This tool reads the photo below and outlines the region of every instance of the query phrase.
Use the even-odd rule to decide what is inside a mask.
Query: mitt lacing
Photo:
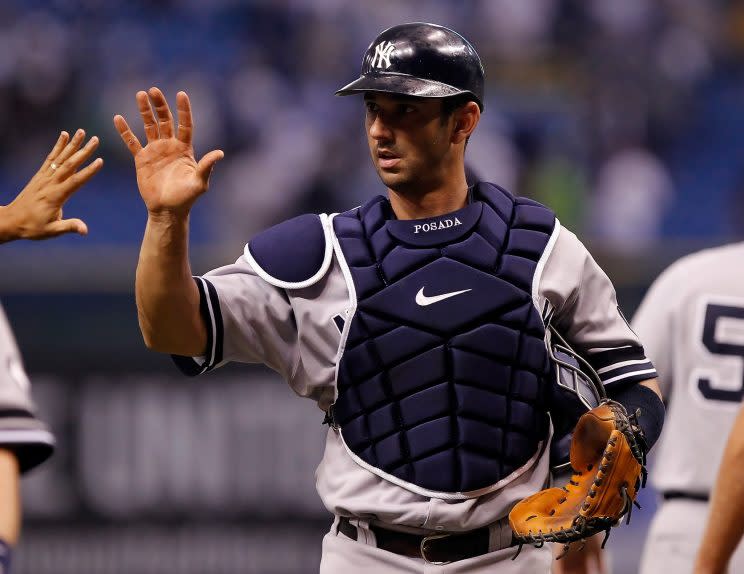
[[[572,527],[544,533],[540,530],[534,534],[530,531],[527,535],[518,537],[518,549],[512,559],[516,559],[525,543],[540,548],[547,542],[564,543],[563,551],[556,559],[562,558],[568,551],[571,542],[580,541],[583,547],[586,538],[604,530],[605,535],[600,548],[604,548],[609,538],[612,527],[620,521],[609,517],[595,517],[588,519],[579,515],[573,519]],[[645,486],[648,474],[646,467],[646,444],[645,437],[638,423],[640,408],[629,417],[623,405],[611,400],[605,400],[615,416],[616,428],[626,437],[631,451],[641,468],[641,475],[635,489],[636,493]],[[614,455],[606,449],[594,480],[587,496],[593,499],[597,494],[597,488],[600,487]],[[618,517],[627,516],[626,524],[630,523],[633,505],[641,509],[641,505],[628,494],[628,484],[619,487],[624,505]],[[561,489],[570,494],[569,485],[578,487],[579,483],[573,479],[583,473],[572,468],[573,473],[571,479]],[[592,504],[586,501],[581,504],[582,510],[587,511]],[[616,439],[609,439],[607,444],[613,448],[616,444]],[[564,497],[558,500],[558,504],[564,504],[568,498]],[[588,465],[587,471],[591,471],[594,465]],[[550,515],[554,515],[556,510],[552,509]]]

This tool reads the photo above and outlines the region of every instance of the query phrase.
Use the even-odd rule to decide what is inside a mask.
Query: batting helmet
[[[360,77],[337,91],[336,95],[343,96],[369,91],[374,91],[424,97],[440,98],[469,93],[482,111],[484,90],[484,71],[479,57],[473,46],[459,34],[443,26],[427,23],[410,23],[392,27],[382,32],[369,46],[364,57]]]

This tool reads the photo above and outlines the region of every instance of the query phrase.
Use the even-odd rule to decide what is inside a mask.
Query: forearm
[[[150,215],[143,240],[136,275],[136,295],[139,323],[146,345],[156,351],[189,356],[196,356],[204,354],[207,338],[206,329],[199,311],[200,299],[198,290],[193,280],[188,259],[188,216]]]
[[[629,415],[639,414],[637,421],[643,433],[647,449],[651,449],[659,438],[662,430],[665,416],[665,408],[660,393],[657,379],[649,379],[644,381],[624,387],[608,390],[609,397],[623,405]]]
[[[744,483],[741,470],[741,462],[744,455],[744,410],[740,410],[739,414],[731,431],[721,464],[717,480],[712,495],[708,520],[704,536],[698,553],[695,574],[721,574],[726,571],[726,567],[744,532]]]
[[[12,546],[17,543],[20,535],[20,507],[19,474],[18,462],[14,454],[6,449],[0,448],[0,539]]]

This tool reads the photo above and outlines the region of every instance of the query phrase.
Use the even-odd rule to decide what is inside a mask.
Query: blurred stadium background
[[[547,203],[588,244],[615,283],[626,314],[631,315],[655,275],[679,255],[741,236],[744,206],[744,4],[720,0],[380,0],[353,3],[347,0],[3,0],[0,4],[0,203],[7,203],[34,172],[61,129],[83,128],[101,137],[104,171],[68,205],[67,214],[87,220],[90,237],[0,247],[0,291],[34,382],[35,399],[60,440],[56,458],[24,480],[25,528],[16,571],[23,574],[307,573],[317,571],[321,536],[330,523],[315,494],[313,475],[322,447],[321,413],[308,401],[301,401],[274,375],[258,367],[230,367],[196,382],[179,377],[167,358],[145,351],[138,332],[132,288],[138,248],[145,221],[130,158],[111,125],[112,115],[122,113],[139,127],[134,92],[158,84],[172,101],[179,88],[189,92],[195,111],[197,154],[221,146],[227,157],[216,168],[210,193],[198,203],[192,218],[192,260],[197,274],[235,260],[252,233],[296,213],[347,209],[382,189],[368,161],[359,100],[333,98],[334,89],[356,76],[365,47],[381,29],[405,21],[430,21],[450,26],[470,38],[483,58],[488,79],[485,115],[468,150],[470,166],[477,175]],[[647,489],[631,526],[618,529],[609,540],[615,574],[634,573],[655,498]]]

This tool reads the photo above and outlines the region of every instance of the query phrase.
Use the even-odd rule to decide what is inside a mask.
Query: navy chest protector
[[[544,325],[531,297],[534,274],[555,226],[555,215],[548,209],[525,198],[515,198],[495,185],[480,183],[474,191],[474,202],[456,212],[428,220],[395,221],[389,202],[383,196],[333,219],[333,229],[353,282],[357,303],[338,368],[336,401],[332,412],[348,449],[359,463],[385,478],[418,492],[436,495],[473,496],[499,487],[515,477],[536,455],[541,441],[548,437],[547,390],[551,366],[544,342]]]

